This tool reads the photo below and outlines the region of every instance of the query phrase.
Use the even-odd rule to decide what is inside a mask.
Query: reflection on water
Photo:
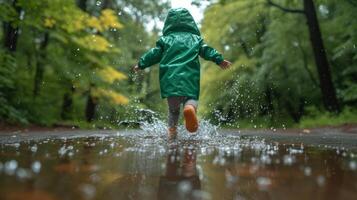
[[[197,172],[196,163],[196,150],[192,147],[188,147],[182,148],[183,152],[180,152],[180,148],[174,144],[168,151],[168,155],[167,155],[164,175],[160,176],[158,194],[158,199],[173,199],[174,196],[176,200],[177,199],[197,199],[199,193],[201,188],[201,182]]]
[[[245,137],[210,135],[186,136],[171,144],[167,144],[165,137],[145,134],[128,135],[124,133],[114,137],[92,137],[72,139],[47,139],[39,141],[25,141],[18,143],[0,144],[0,199],[33,199],[40,200],[69,199],[220,199],[354,199],[357,195],[357,161],[356,152],[335,148],[307,146],[303,144],[289,144],[269,143],[255,137]]]

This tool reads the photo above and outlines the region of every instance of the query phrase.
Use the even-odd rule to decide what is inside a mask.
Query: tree
[[[10,4],[7,4],[9,10],[5,12],[9,12],[11,16],[12,20],[6,21],[3,22],[4,30],[4,45],[7,50],[11,52],[17,51],[16,50],[19,33],[19,28],[17,24],[20,19],[20,14],[22,9],[20,5],[19,4],[18,0],[12,0]]]
[[[308,28],[309,28],[310,38],[314,54],[315,60],[316,65],[319,77],[321,93],[322,93],[322,99],[325,107],[328,111],[335,112],[340,112],[340,108],[337,97],[335,88],[332,79],[330,67],[327,59],[326,52],[323,42],[319,23],[317,18],[316,11],[313,0],[304,0],[304,10],[286,8],[280,5],[275,3],[271,0],[267,0],[269,4],[280,9],[285,12],[301,14],[304,14],[306,17]]]

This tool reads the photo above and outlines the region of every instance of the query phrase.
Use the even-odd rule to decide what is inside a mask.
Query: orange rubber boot
[[[185,125],[187,130],[192,133],[197,131],[198,127],[198,120],[196,116],[196,111],[194,107],[195,106],[190,105],[186,105],[184,108],[183,113],[185,121]]]

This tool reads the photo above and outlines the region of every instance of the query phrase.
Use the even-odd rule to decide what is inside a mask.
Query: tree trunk
[[[87,101],[85,113],[87,122],[92,122],[94,118],[95,114],[95,112],[97,104],[95,99],[92,95],[91,91],[91,87],[89,90],[89,93]]]
[[[44,61],[46,58],[46,48],[48,44],[49,38],[49,34],[47,31],[44,35],[43,39],[41,43],[37,59],[36,69],[34,81],[34,85],[33,94],[35,97],[39,94],[40,88],[41,83],[43,79],[44,69]]]
[[[262,115],[265,115],[272,116],[274,112],[273,98],[272,95],[272,88],[271,90],[269,83],[266,87],[265,91],[264,92],[264,97],[265,103],[262,109]]]
[[[102,3],[102,10],[112,8],[113,6],[113,1],[111,0],[104,0]]]
[[[323,102],[325,107],[328,111],[335,112],[340,112],[340,109],[332,79],[331,73],[324,46],[320,29],[313,0],[304,0],[304,11],[307,19],[307,23],[310,35],[310,38],[314,53],[317,70],[319,75],[320,87],[322,94]]]
[[[11,24],[11,22],[4,22],[4,30],[5,34],[4,39],[4,46],[7,50],[11,52],[15,52],[16,51],[16,47],[18,38],[18,27],[13,27]]]
[[[11,52],[15,52],[16,50],[19,32],[19,29],[16,25],[16,27],[12,24],[13,22],[9,21],[11,22],[5,22],[3,23],[4,35],[4,46],[7,50]],[[22,9],[17,4],[17,0],[14,0],[12,4],[20,17],[20,14]]]
[[[299,123],[301,118],[302,117],[304,113],[305,101],[303,98],[300,98],[299,102],[295,102],[291,103],[290,101],[286,101],[285,103],[287,110],[287,111],[294,121],[294,122]],[[297,108],[296,106],[297,104]]]
[[[77,5],[81,10],[86,11],[87,9],[87,0],[77,0]]]
[[[73,94],[75,90],[75,88],[71,82],[70,86],[70,90],[64,94],[63,98],[63,102],[61,114],[61,118],[64,120],[67,120],[72,119],[71,112],[73,104]]]

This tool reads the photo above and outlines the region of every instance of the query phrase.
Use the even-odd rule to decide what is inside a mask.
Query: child
[[[180,104],[184,105],[183,113],[185,122],[186,129],[190,132],[196,132],[198,128],[198,122],[196,114],[198,104],[200,84],[200,68],[199,55],[206,60],[213,61],[223,69],[229,68],[231,63],[223,58],[216,50],[206,45],[200,36],[200,32],[193,18],[187,9],[179,8],[170,10],[164,24],[163,34],[156,43],[156,47],[151,49],[141,57],[139,63],[133,68],[136,72],[151,66],[160,62],[159,76],[160,80],[161,97],[168,99],[169,112],[168,123],[168,134],[169,138],[175,138],[177,134],[177,128],[180,111]]]

